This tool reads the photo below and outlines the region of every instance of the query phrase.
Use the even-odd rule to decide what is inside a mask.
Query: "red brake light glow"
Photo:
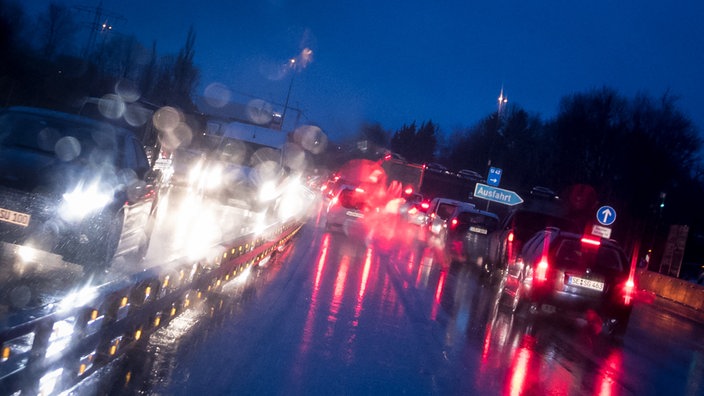
[[[586,237],[582,237],[581,240],[582,243],[594,246],[600,246],[601,243],[599,239],[597,239]]]
[[[535,279],[539,281],[546,281],[547,279],[547,271],[549,266],[548,262],[547,257],[542,257],[535,271]]]
[[[457,218],[453,218],[451,221],[451,227],[453,228],[457,226],[458,222]]]
[[[635,282],[630,277],[623,285],[622,291],[623,293],[623,301],[625,305],[629,305],[632,304],[635,287]]]
[[[365,190],[359,187],[355,188],[355,191],[359,193],[364,193],[365,191]]]
[[[508,242],[513,242],[514,240],[514,233],[512,231],[508,234],[507,239]]]
[[[409,195],[413,193],[413,188],[414,187],[410,186],[408,187],[404,190],[404,193],[407,195]]]
[[[429,208],[430,204],[427,202],[422,202],[421,204],[421,208],[427,210]]]

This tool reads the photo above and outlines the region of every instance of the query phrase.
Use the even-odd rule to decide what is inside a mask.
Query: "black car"
[[[0,239],[3,249],[15,249],[20,246],[63,256],[64,260],[82,265],[91,269],[102,269],[109,266],[115,255],[133,252],[142,257],[146,252],[153,227],[158,192],[153,183],[157,175],[151,170],[143,147],[131,131],[85,117],[39,108],[13,107],[0,110]]]
[[[514,312],[526,308],[533,313],[563,313],[592,314],[591,318],[599,318],[604,330],[622,334],[626,329],[631,312],[635,288],[628,260],[623,250],[616,241],[589,235],[568,232],[555,228],[547,228],[538,232],[526,242],[519,255],[508,266],[501,291],[501,303]]]
[[[447,221],[447,241],[445,245],[452,257],[454,259],[482,267],[484,262],[488,243],[488,235],[498,227],[499,219],[497,215],[491,212],[480,210],[475,207],[459,206],[455,210],[450,216]]]

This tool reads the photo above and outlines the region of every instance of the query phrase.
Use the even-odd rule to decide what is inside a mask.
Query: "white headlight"
[[[79,185],[71,191],[63,194],[63,199],[59,209],[59,216],[68,221],[78,221],[84,218],[84,217],[101,209],[109,203],[113,196],[113,191],[102,191],[98,183],[94,183],[88,186]]]
[[[268,181],[261,184],[259,191],[259,199],[262,201],[267,201],[271,200],[275,198],[276,190],[276,184],[272,181]]]

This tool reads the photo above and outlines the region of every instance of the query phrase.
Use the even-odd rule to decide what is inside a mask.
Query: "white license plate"
[[[347,211],[346,214],[348,216],[359,218],[364,218],[364,214],[362,213],[351,211]]]
[[[29,224],[31,216],[27,214],[6,209],[0,207],[0,221],[1,221],[18,225],[25,227]]]
[[[570,276],[568,279],[568,284],[570,285],[582,287],[590,289],[599,291],[603,291],[604,287],[604,283],[602,282],[586,279],[578,277]]]
[[[487,235],[487,229],[482,228],[478,227],[470,226],[469,231],[476,233]]]

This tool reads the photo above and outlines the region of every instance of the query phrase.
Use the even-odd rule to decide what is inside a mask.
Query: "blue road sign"
[[[616,216],[616,211],[610,206],[602,206],[597,210],[596,217],[598,222],[603,225],[608,226],[614,223]]]
[[[495,187],[480,183],[476,183],[473,196],[495,202],[501,203],[506,205],[513,206],[522,203],[523,200],[516,192]]]
[[[498,186],[500,182],[502,173],[502,168],[490,167],[489,172],[489,174],[487,178],[487,184],[491,186]]]

